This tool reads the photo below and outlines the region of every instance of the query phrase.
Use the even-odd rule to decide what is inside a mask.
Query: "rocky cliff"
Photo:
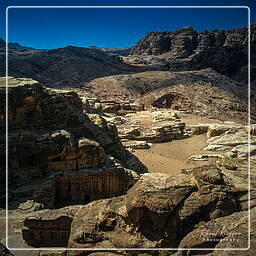
[[[243,195],[242,191],[234,187],[235,183],[213,164],[193,169],[178,175],[170,175],[158,173],[144,174],[138,182],[128,191],[127,195],[93,202],[85,206],[73,206],[73,208],[64,208],[56,210],[40,212],[26,218],[24,222],[23,237],[27,243],[36,246],[40,246],[44,243],[49,245],[57,239],[61,240],[63,246],[67,246],[71,248],[130,248],[134,247],[147,248],[165,247],[170,248],[180,247],[185,248],[189,245],[192,247],[225,248],[226,244],[219,243],[220,239],[224,239],[228,241],[232,238],[240,240],[239,247],[246,248],[248,241],[246,234],[247,225],[246,218],[246,208],[241,208],[241,203],[237,194]],[[204,234],[205,240],[210,238],[206,232],[218,232],[224,227],[220,225],[225,222],[230,224],[226,233],[217,233],[214,237],[216,242],[208,243],[202,239]],[[60,218],[71,218],[62,229],[55,228]],[[58,233],[66,231],[65,239]],[[239,222],[232,226],[231,224],[239,218]],[[251,228],[255,231],[255,222]],[[71,251],[69,255],[73,255]]]
[[[236,29],[227,31],[223,30],[214,30],[210,32],[206,31],[202,32],[197,32],[191,27],[185,27],[175,31],[157,31],[149,33],[138,42],[136,46],[134,46],[131,52],[131,55],[139,55],[143,54],[152,55],[159,55],[167,52],[172,56],[178,58],[184,58],[196,52],[218,47],[237,47],[239,48],[247,46],[248,42],[248,29],[246,28]],[[255,41],[255,25],[251,26],[252,32],[252,45]]]
[[[177,72],[163,71],[150,71],[126,75],[109,76],[92,80],[88,85],[92,86],[99,96],[104,97],[108,96],[114,98],[106,92],[111,88],[111,92],[123,92],[127,95],[126,98],[134,96],[136,102],[144,104],[145,108],[155,107],[160,108],[168,108],[192,112],[202,116],[206,116],[223,120],[232,120],[240,122],[247,123],[247,87],[211,69],[206,69],[195,71],[181,71]],[[256,119],[255,113],[255,108],[252,103],[251,116],[252,120]]]
[[[68,91],[57,91],[48,89],[32,79],[19,79],[9,78],[8,99],[8,127],[9,131],[8,142],[9,149],[8,153],[9,201],[16,205],[32,199],[36,202],[48,207],[53,207],[57,204],[68,204],[74,202],[89,202],[93,200],[123,194],[133,185],[138,176],[135,172],[146,171],[145,167],[130,153],[125,150],[118,136],[115,125],[107,123],[105,119],[98,115],[89,116],[82,110],[82,102],[76,93]],[[5,102],[1,102],[1,118],[0,122],[1,134],[1,167],[1,177],[5,170]],[[3,83],[0,89],[1,98],[5,97],[6,90]]]
[[[202,32],[197,32],[191,27],[185,27],[176,31],[162,31],[150,32],[137,43],[137,45],[132,48],[131,55],[158,55],[163,57],[163,59],[167,59],[166,68],[172,68],[173,64],[173,59],[182,59],[189,58],[186,63],[190,69],[212,68],[221,73],[241,81],[246,81],[247,77],[246,69],[248,62],[248,28],[235,29],[226,31],[222,30],[214,30],[210,32],[206,31]],[[255,54],[256,26],[254,23],[251,27],[251,48],[252,64],[255,60]],[[252,65],[252,70],[255,70],[255,65]],[[255,78],[254,74],[252,74],[253,81]],[[183,63],[180,62],[181,68]]]

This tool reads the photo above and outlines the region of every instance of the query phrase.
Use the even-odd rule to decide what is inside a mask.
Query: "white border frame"
[[[76,9],[80,8],[95,9],[116,9],[127,8],[138,9],[149,8],[153,9],[168,8],[191,8],[195,9],[210,8],[215,8],[232,9],[239,8],[248,10],[248,127],[248,192],[248,247],[244,248],[215,248],[213,249],[220,251],[228,250],[232,251],[239,250],[243,251],[249,249],[251,244],[250,233],[251,228],[250,217],[250,196],[251,175],[250,146],[251,138],[250,129],[251,125],[250,112],[251,108],[250,101],[251,92],[250,81],[250,56],[251,52],[250,47],[250,38],[251,33],[250,20],[250,8],[247,6],[8,6],[6,9],[6,246],[9,250],[20,251],[55,251],[59,250],[72,251],[121,251],[119,250],[132,251],[139,250],[152,251],[156,250],[157,251],[163,250],[167,251],[176,250],[180,250],[185,251],[190,250],[201,251],[208,250],[213,248],[70,248],[63,247],[57,248],[58,247],[26,248],[12,248],[8,246],[8,180],[8,13],[9,9],[28,8],[69,8]]]

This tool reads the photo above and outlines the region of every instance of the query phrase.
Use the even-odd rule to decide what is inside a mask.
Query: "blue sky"
[[[8,12],[8,23],[9,25],[8,34],[10,42],[18,42],[23,45],[33,47],[39,49],[51,49],[71,45],[87,47],[93,45],[100,47],[123,47],[133,45],[148,32],[158,30],[175,30],[189,25],[198,31],[218,29],[229,29],[246,26],[248,21],[248,10],[244,8],[234,9],[235,8],[222,9],[218,8],[210,9],[202,9],[198,8],[194,9],[167,9],[163,8],[157,9],[80,9],[55,9],[45,8],[41,9],[17,8],[11,8]],[[254,12],[255,8],[251,1],[232,0],[212,1],[187,1],[183,0],[175,1],[113,1],[89,1],[43,0],[32,1],[30,0],[13,0],[0,2],[1,14],[0,26],[4,28],[4,21],[3,16],[6,6],[29,5],[68,5],[166,5],[206,5],[224,5],[249,6],[251,9],[251,21],[255,22]],[[5,31],[1,29],[0,37],[5,39]]]

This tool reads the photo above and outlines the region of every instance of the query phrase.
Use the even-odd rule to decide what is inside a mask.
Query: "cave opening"
[[[56,162],[61,161],[61,157],[59,156],[55,157],[54,156],[51,160],[52,162]]]
[[[171,107],[173,103],[174,98],[173,95],[169,94],[165,95],[161,97],[154,101],[152,105],[154,106],[152,107],[163,108],[171,108]]]

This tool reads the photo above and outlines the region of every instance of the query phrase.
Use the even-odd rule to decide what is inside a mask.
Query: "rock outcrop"
[[[128,189],[133,186],[139,177],[136,172],[126,169],[121,166],[115,166],[111,167],[82,169],[78,171],[56,173],[49,177],[47,181],[43,183],[34,192],[34,200],[42,204],[51,208],[58,206],[69,204],[85,204],[95,200],[117,196],[125,194]]]
[[[137,43],[137,45],[132,48],[131,55],[165,55],[164,57],[166,65],[161,65],[166,68],[179,68],[179,65],[184,68],[183,64],[191,69],[212,68],[221,73],[241,81],[247,81],[247,64],[248,28],[243,28],[224,31],[225,30],[214,30],[210,32],[206,31],[197,33],[192,27],[185,27],[176,31],[160,31],[150,32]],[[251,24],[251,38],[252,52],[255,52],[255,40],[256,24]],[[172,59],[184,59],[189,58],[185,63],[174,61]],[[255,76],[252,74],[252,80],[255,80]],[[251,69],[255,69],[254,64]]]
[[[248,248],[247,250],[241,251],[240,255],[253,255],[256,249],[255,243],[253,239],[255,235],[255,231],[256,225],[255,218],[251,218],[251,246],[249,246],[248,235],[248,211],[242,211],[240,212],[234,213],[228,216],[216,219],[204,224],[197,228],[186,236],[180,243],[180,247],[185,248],[213,248],[207,251],[201,251],[206,255],[216,256],[219,255],[224,255],[224,251],[219,251],[214,249],[224,249],[229,251],[227,255],[236,255],[236,252],[230,250],[237,248],[245,249]],[[175,256],[184,256],[191,255],[192,250],[182,251],[175,253]],[[255,208],[251,212],[252,216],[255,216]]]
[[[9,194],[10,205],[23,203],[27,200],[32,200],[47,207],[53,207],[59,204],[68,204],[76,202],[87,203],[96,199],[122,195],[134,184],[138,177],[136,171],[143,172],[147,169],[130,153],[125,150],[118,136],[115,125],[107,122],[99,115],[89,116],[83,111],[82,102],[76,93],[68,91],[61,91],[51,90],[30,79],[18,79],[10,78],[8,92],[8,120],[9,128],[8,141],[9,149],[8,154]],[[1,117],[0,121],[1,137],[1,174],[5,170],[5,103],[1,101]],[[5,98],[4,82],[0,89],[1,97]]]
[[[152,32],[148,33],[145,37],[140,40],[135,47],[133,47],[131,51],[131,55],[138,55],[142,54],[151,55],[159,55],[168,52],[172,52],[173,56],[182,58],[189,56],[193,51],[196,47],[197,43],[197,36],[198,36],[196,31],[194,31],[192,27],[185,27],[185,28],[178,30],[174,32],[168,31],[160,31]]]
[[[68,207],[63,209],[54,211],[54,212],[45,211],[41,212],[44,213],[38,217],[35,215],[32,217],[27,217],[24,221],[24,225],[28,228],[22,230],[22,234],[24,239],[28,244],[28,245],[38,247],[40,244],[40,247],[64,247],[67,245],[69,238],[72,220],[73,220],[75,207]]]
[[[69,248],[94,248],[99,247],[103,248],[162,247],[177,247],[179,243],[189,232],[193,231],[194,227],[200,221],[208,222],[232,214],[238,210],[238,206],[231,186],[226,182],[223,174],[220,169],[213,165],[209,165],[194,169],[187,173],[176,175],[170,175],[158,173],[144,174],[138,182],[128,191],[127,195],[92,202],[84,206],[78,206],[74,210],[74,216],[72,219],[69,240],[67,244]],[[35,231],[35,225],[43,226],[47,224],[47,218],[40,218],[41,215],[48,216],[47,214],[38,212],[35,217],[30,216],[33,226],[25,219],[23,231],[27,234],[24,238],[29,243],[33,242],[39,246],[41,239],[33,235]],[[54,221],[57,221],[59,210],[51,210],[54,217]],[[60,213],[64,214],[67,210],[63,207]]]
[[[93,80],[89,84],[93,86],[99,96],[105,94],[102,89],[110,88],[114,91],[124,92],[129,95],[135,97],[136,101],[145,106],[145,110],[151,107],[163,108],[167,108],[192,112],[198,115],[210,117],[215,119],[226,120],[232,120],[247,123],[247,116],[246,114],[248,106],[247,93],[247,88],[241,84],[218,73],[211,69],[204,69],[206,70],[173,72],[167,71],[150,71],[134,74],[110,76]],[[255,120],[256,113],[254,105],[252,103],[251,114],[251,118]]]

